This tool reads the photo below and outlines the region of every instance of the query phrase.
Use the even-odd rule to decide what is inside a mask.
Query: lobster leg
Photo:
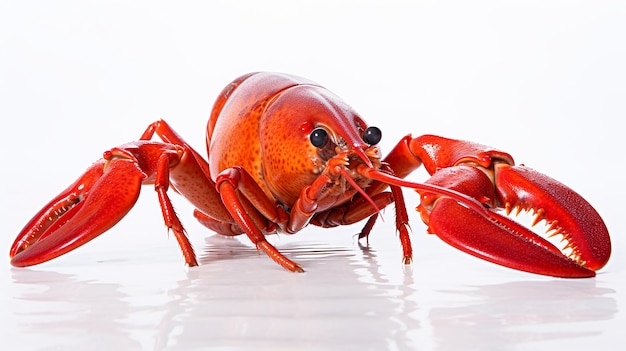
[[[159,202],[166,227],[173,232],[176,239],[180,247],[186,262],[190,267],[198,265],[194,251],[181,222],[175,212],[171,201],[167,193],[169,186],[170,179],[169,175],[170,167],[169,165],[170,161],[167,154],[163,154],[159,158],[157,165],[157,170],[155,184],[155,190],[158,194]]]
[[[170,182],[176,191],[184,197],[196,208],[195,213],[196,218],[204,225],[220,234],[231,235],[239,231],[235,228],[230,228],[230,224],[234,223],[233,219],[223,205],[216,188],[215,182],[211,179],[211,175],[208,164],[197,151],[190,146],[186,141],[163,120],[158,120],[148,126],[146,130],[141,136],[140,140],[149,140],[156,134],[164,142],[182,147],[185,151],[170,178]]]
[[[287,217],[280,207],[276,206],[269,200],[247,172],[239,167],[233,167],[220,173],[216,179],[216,184],[223,203],[236,222],[254,244],[281,266],[293,272],[305,272],[301,266],[287,258],[265,239],[265,232],[275,231],[274,223],[281,224],[287,222]],[[241,199],[239,194],[244,195]]]
[[[403,177],[422,164],[432,176],[426,183],[467,195],[482,204],[484,209],[476,208],[474,203],[455,196],[450,196],[437,191],[419,190],[423,202],[418,208],[430,233],[435,233],[447,243],[463,251],[483,259],[512,268],[533,273],[562,277],[590,277],[595,275],[595,271],[603,267],[610,257],[611,247],[608,231],[600,216],[586,200],[566,186],[540,173],[523,166],[515,166],[510,155],[479,144],[427,135],[416,138],[405,137],[388,156],[386,160],[397,175]],[[553,234],[560,234],[567,243],[565,253],[550,242],[522,225],[497,213],[500,209],[510,212],[514,210],[533,211],[536,215],[536,221],[544,220],[549,224]]]

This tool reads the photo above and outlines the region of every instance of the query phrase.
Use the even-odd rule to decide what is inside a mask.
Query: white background
[[[8,254],[0,274],[0,337],[3,345],[27,350],[120,349],[332,349],[455,350],[619,349],[624,343],[625,276],[623,155],[625,146],[621,122],[626,113],[626,6],[621,1],[519,1],[251,2],[1,1],[0,6],[0,112],[3,135],[0,249]],[[426,232],[416,213],[412,218],[415,261],[412,270],[402,269],[391,210],[373,231],[369,250],[360,250],[352,238],[361,226],[327,230],[308,228],[297,236],[273,238],[272,242],[306,268],[306,274],[289,274],[255,251],[245,240],[223,240],[197,224],[184,200],[172,195],[203,265],[186,270],[175,240],[165,234],[155,194],[147,187],[134,210],[110,232],[66,256],[30,269],[16,269],[9,266],[8,250],[16,234],[37,210],[80,174],[108,148],[138,138],[149,123],[163,117],[191,144],[204,154],[204,130],[214,98],[229,81],[243,73],[262,70],[279,71],[304,76],[322,84],[349,102],[371,124],[384,130],[382,148],[387,151],[404,135],[430,133],[481,142],[510,152],[516,159],[571,186],[599,209],[612,235],[614,252],[610,262],[595,279],[569,280],[540,277],[495,266],[458,252]],[[406,192],[410,209],[417,205],[418,195]],[[427,178],[422,170],[410,178],[419,182]]]

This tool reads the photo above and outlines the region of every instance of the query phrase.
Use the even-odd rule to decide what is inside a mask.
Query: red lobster
[[[591,277],[608,262],[612,250],[608,231],[602,219],[590,204],[570,188],[529,168],[515,165],[509,154],[479,144],[429,135],[403,138],[386,157],[382,158],[378,145],[382,131],[367,124],[357,113],[338,97],[312,81],[290,75],[270,73],[252,73],[237,78],[223,90],[215,103],[207,127],[208,163],[162,120],[150,125],[140,139],[108,150],[75,182],[40,210],[18,235],[10,251],[12,266],[28,266],[45,262],[77,248],[111,228],[131,209],[138,197],[142,184],[152,184],[157,192],[166,227],[174,233],[189,267],[198,264],[190,242],[168,196],[170,186],[195,206],[194,216],[209,229],[226,236],[246,234],[255,246],[289,271],[303,271],[302,267],[283,255],[265,239],[265,235],[279,232],[293,234],[309,224],[324,227],[345,225],[368,219],[359,238],[367,238],[382,208],[395,202],[397,229],[403,250],[404,264],[412,261],[407,212],[401,187],[409,187],[421,193],[421,203],[417,208],[429,230],[449,244],[474,256],[508,267],[533,273],[562,277]],[[559,234],[567,243],[564,254],[553,244],[520,224],[495,212],[502,209],[506,211],[534,211],[537,221],[546,220],[553,234]],[[422,164],[433,177],[421,185],[403,179]],[[156,132],[162,141],[150,141]]]

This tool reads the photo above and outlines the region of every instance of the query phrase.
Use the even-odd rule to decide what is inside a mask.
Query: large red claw
[[[530,168],[518,166],[496,165],[496,181],[498,194],[508,211],[516,207],[524,210],[536,212],[537,221],[545,220],[551,228],[552,235],[562,235],[563,239],[567,242],[566,249],[570,251],[569,258],[590,269],[596,271],[600,269],[608,262],[611,252],[611,243],[607,227],[597,211],[584,199],[570,188],[555,180]]]
[[[505,217],[492,213],[493,218],[487,218],[451,199],[440,198],[430,214],[429,231],[434,233],[448,244],[476,257],[511,268],[532,273],[561,277],[595,277],[595,272],[562,255],[556,247],[546,240],[538,236],[519,224]]]
[[[100,235],[117,223],[132,207],[137,200],[142,180],[146,177],[131,160],[117,160],[108,164],[105,172],[105,161],[101,159],[95,163],[73,184],[42,208],[24,227],[14,242],[10,250],[11,264],[20,267],[29,266],[45,262],[73,250]],[[119,173],[127,175],[119,178]]]
[[[514,209],[526,210],[536,213],[538,220],[547,220],[552,234],[560,233],[567,242],[566,254],[550,242],[522,225],[493,211],[478,211],[454,199],[423,194],[423,204],[419,207],[431,233],[435,233],[444,241],[460,250],[491,262],[522,271],[545,275],[570,278],[595,276],[595,272],[606,264],[610,255],[611,247],[608,231],[601,218],[591,205],[575,192],[562,184],[529,168],[499,165],[496,168],[496,189],[499,199],[494,200],[489,191],[485,191],[492,183],[488,177],[475,167],[461,166],[445,169],[435,174],[428,182],[468,194],[493,206],[504,204],[508,212]]]

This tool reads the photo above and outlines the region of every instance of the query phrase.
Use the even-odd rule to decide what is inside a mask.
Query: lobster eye
[[[380,129],[376,127],[371,126],[366,129],[363,136],[363,140],[368,144],[371,145],[375,145],[379,143],[382,137],[382,133]]]
[[[325,129],[321,128],[316,128],[318,129],[313,130],[311,134],[310,135],[310,140],[313,146],[320,148],[324,146],[325,146],[329,139],[328,134],[328,133]]]

